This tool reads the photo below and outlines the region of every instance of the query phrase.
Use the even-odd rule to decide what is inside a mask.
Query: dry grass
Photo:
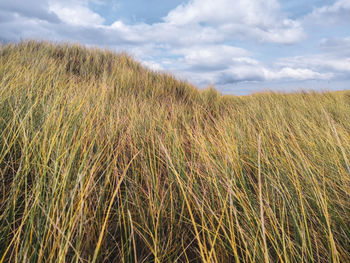
[[[277,94],[267,93],[243,97],[222,96],[213,89],[202,91],[169,75],[155,73],[145,69],[124,54],[117,55],[112,52],[67,45],[55,45],[48,43],[25,42],[3,46],[0,52],[0,262],[295,262],[350,262],[350,92]]]

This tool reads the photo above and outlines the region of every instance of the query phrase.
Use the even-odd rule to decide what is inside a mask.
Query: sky
[[[90,46],[108,48],[117,52],[126,52],[152,70],[169,72],[181,79],[187,80],[201,88],[213,85],[224,94],[247,94],[264,90],[291,91],[303,89],[326,90],[335,90],[350,89],[350,0],[178,0],[120,0],[116,1],[86,0],[0,0],[0,42],[5,43],[29,39],[48,40],[56,42],[72,42]]]

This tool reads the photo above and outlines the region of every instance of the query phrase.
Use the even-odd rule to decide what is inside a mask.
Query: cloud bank
[[[75,0],[71,1],[45,0],[14,0],[10,2],[0,1],[0,41],[5,42],[26,39],[46,39],[54,41],[68,41],[110,48],[119,51],[126,51],[132,54],[146,66],[156,70],[170,71],[182,78],[186,78],[201,86],[213,84],[226,89],[230,85],[246,82],[306,81],[313,80],[329,81],[336,79],[350,80],[350,33],[343,29],[337,36],[328,33],[334,28],[348,28],[350,13],[350,0],[338,0],[329,5],[316,8],[305,16],[292,19],[282,11],[282,2],[275,0],[216,0],[196,0],[188,1],[171,10],[158,23],[148,24],[142,22],[130,24],[119,18],[108,24],[102,13],[98,13],[90,6],[97,5],[107,5],[104,1]],[[320,30],[320,25],[324,25],[324,31]],[[312,45],[308,50],[304,47]]]

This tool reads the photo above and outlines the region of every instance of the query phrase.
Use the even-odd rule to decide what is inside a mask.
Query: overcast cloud
[[[177,0],[170,4],[160,0],[141,1],[137,0],[119,1],[85,0],[10,0],[0,0],[0,41],[5,42],[32,39],[78,42],[82,44],[105,47],[118,51],[125,51],[137,58],[146,66],[156,70],[170,71],[181,78],[187,79],[202,87],[212,84],[226,93],[243,94],[264,88],[290,89],[291,83],[301,88],[344,88],[344,83],[350,83],[350,0],[311,0],[304,6],[302,0],[287,1],[267,0],[199,0],[185,1]],[[131,11],[134,2],[135,14]]]

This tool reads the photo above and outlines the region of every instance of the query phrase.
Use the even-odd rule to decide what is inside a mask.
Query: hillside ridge
[[[28,41],[0,46],[0,262],[267,262],[350,262],[350,91],[334,92],[302,92],[287,94],[269,92],[244,96],[223,96],[212,87],[201,91],[188,82],[179,80],[170,74],[151,71],[125,54],[68,44]]]

